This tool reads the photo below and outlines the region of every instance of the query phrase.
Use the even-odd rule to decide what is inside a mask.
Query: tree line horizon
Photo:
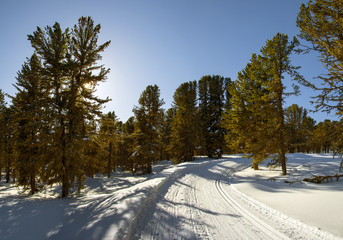
[[[17,91],[9,107],[5,102],[5,93],[0,89],[0,149],[0,175],[5,171],[5,182],[11,181],[30,190],[32,194],[49,185],[62,184],[61,196],[66,198],[74,187],[80,192],[87,177],[93,177],[98,173],[105,174],[109,177],[117,168],[137,174],[151,173],[153,162],[170,158],[176,163],[192,160],[195,155],[206,155],[210,158],[219,158],[226,153],[244,153],[252,162],[252,166],[256,171],[261,161],[268,161],[269,165],[281,167],[283,176],[287,174],[286,153],[299,152],[331,152],[341,156],[343,148],[343,121],[326,120],[318,123],[307,115],[307,110],[296,103],[286,108],[284,104],[285,97],[300,92],[296,84],[292,92],[285,92],[283,80],[286,76],[294,82],[319,91],[314,103],[317,111],[335,111],[338,116],[342,117],[343,47],[343,2],[318,0],[312,0],[302,5],[296,21],[301,31],[299,37],[308,43],[303,47],[295,36],[291,41],[286,34],[278,33],[263,46],[258,54],[254,53],[244,69],[239,72],[236,80],[217,75],[206,75],[198,80],[183,83],[174,91],[172,108],[162,109],[164,102],[160,97],[160,88],[156,85],[149,85],[141,94],[130,118],[124,123],[118,120],[114,112],[102,113],[102,106],[111,99],[101,99],[94,95],[97,85],[105,81],[110,70],[103,65],[98,65],[102,52],[109,46],[110,41],[98,45],[98,38],[101,28],[100,23],[96,25],[91,17],[81,17],[72,28],[61,29],[59,23],[43,28],[38,27],[28,38],[34,51],[18,72],[15,84]],[[305,80],[299,71],[300,67],[292,65],[290,57],[293,53],[305,54],[311,51],[319,52],[321,61],[329,73],[319,76],[315,83]]]

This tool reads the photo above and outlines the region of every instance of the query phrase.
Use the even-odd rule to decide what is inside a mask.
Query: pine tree
[[[23,66],[17,77],[17,83],[14,85],[18,91],[15,97],[12,98],[13,108],[14,109],[13,120],[16,125],[16,138],[17,156],[16,167],[18,175],[18,184],[26,187],[29,186],[31,190],[31,194],[34,194],[37,190],[37,186],[36,181],[41,175],[44,168],[46,156],[44,154],[46,147],[46,141],[47,125],[44,123],[47,121],[46,112],[47,104],[46,100],[47,98],[45,89],[42,83],[41,65],[37,56],[34,54]]]
[[[275,132],[275,122],[276,116],[274,108],[271,103],[272,95],[266,86],[268,82],[271,78],[269,74],[264,70],[262,60],[255,54],[253,54],[249,64],[242,71],[238,73],[238,79],[228,87],[229,93],[231,97],[230,108],[225,112],[224,119],[224,125],[227,131],[225,138],[229,148],[235,152],[245,152],[249,158],[253,159],[252,167],[257,171],[260,162],[269,157],[276,151],[273,147]]]
[[[304,85],[320,92],[316,97],[316,109],[329,112],[332,111],[336,111],[336,114],[342,117],[343,113],[343,106],[342,101],[343,97],[342,93],[343,71],[343,24],[342,20],[343,10],[343,2],[336,0],[309,0],[307,4],[302,4],[297,19],[297,26],[301,29],[300,37],[312,44],[301,51],[306,53],[313,51],[318,52],[320,60],[328,73],[318,76],[318,82],[314,83],[306,80],[301,81]],[[336,140],[334,152],[342,157],[343,153],[343,135],[338,135]],[[338,128],[339,132],[343,132],[343,128]],[[341,166],[343,166],[343,157],[341,161]]]
[[[296,104],[294,104],[289,107],[285,109],[285,125],[287,133],[288,145],[288,149],[290,153],[299,152],[307,152],[311,132],[314,127],[314,120],[307,116],[307,111],[305,108],[301,107]]]
[[[218,76],[211,76],[203,76],[199,81],[199,106],[200,122],[203,138],[203,147],[206,151],[206,153],[210,158],[215,157],[221,157],[223,151],[224,139],[224,135],[225,131],[222,125],[222,116],[224,111],[225,101],[225,90],[227,86],[229,79],[224,79],[224,77]]]
[[[5,115],[6,110],[5,95],[1,89],[0,90],[0,131],[1,133],[5,133],[6,132]],[[0,139],[0,181],[2,178],[2,172],[5,160],[4,155],[5,157],[5,141],[4,134],[1,134]]]
[[[292,66],[290,60],[290,56],[299,42],[295,38],[289,43],[287,35],[278,33],[272,40],[268,40],[265,45],[261,50],[261,55],[257,56],[253,55],[245,70],[240,73],[238,77],[239,81],[231,89],[233,110],[228,115],[225,123],[231,136],[234,136],[239,139],[238,144],[244,144],[246,149],[250,150],[254,159],[254,165],[270,156],[272,165],[281,165],[282,169],[283,175],[287,175],[286,164],[286,153],[287,147],[286,143],[283,102],[284,104],[284,97],[293,93],[285,93],[282,80],[286,74],[295,80],[301,80],[302,76],[297,71],[299,67]],[[293,92],[298,93],[296,85]],[[238,136],[244,133],[244,137]],[[247,130],[243,131],[244,127]]]
[[[95,120],[91,121],[89,121],[86,125],[87,131],[86,129],[87,134],[87,138],[86,136],[84,140],[85,146],[84,158],[85,160],[85,170],[86,176],[88,176],[92,178],[94,178],[94,174],[97,173],[101,172],[102,168],[102,163],[101,165],[100,157],[101,147],[99,143],[99,135],[97,131],[97,125]]]
[[[285,93],[283,83],[284,75],[286,74],[295,81],[302,81],[303,77],[296,71],[301,67],[296,67],[291,64],[290,56],[299,43],[295,37],[292,41],[289,41],[287,35],[278,33],[272,40],[268,40],[265,46],[261,50],[261,57],[267,72],[272,75],[272,79],[268,84],[269,91],[273,93],[273,103],[277,116],[277,122],[276,129],[278,133],[278,137],[275,143],[278,149],[276,158],[275,159],[275,163],[280,164],[282,168],[283,175],[287,175],[286,162],[286,158],[285,154],[287,149],[285,139],[284,110],[283,106],[284,100],[284,96],[287,96],[291,94],[297,94],[298,89],[295,85],[294,93]]]
[[[114,162],[114,153],[115,131],[115,122],[117,119],[114,112],[110,112],[104,116],[101,120],[100,124],[99,137],[99,141],[104,153],[102,158],[106,159],[106,165],[105,170],[106,168],[107,177],[110,178],[110,175],[112,171],[115,167]]]
[[[340,116],[343,114],[343,106],[342,101],[343,97],[341,88],[343,80],[343,24],[342,20],[343,10],[343,2],[335,0],[309,0],[307,4],[302,4],[297,19],[297,26],[301,29],[300,37],[312,45],[306,47],[301,51],[306,53],[312,51],[318,52],[320,60],[328,72],[327,74],[318,77],[318,82],[313,83],[307,80],[302,81],[303,84],[316,90],[320,91],[315,102],[317,110],[324,110],[329,112],[334,109]]]
[[[172,158],[175,163],[179,163],[185,161],[191,161],[193,158],[195,147],[196,136],[198,125],[198,118],[196,108],[197,110],[197,85],[196,80],[192,82],[187,82],[180,85],[176,90],[174,94],[174,98],[173,107],[175,110],[175,115],[173,118],[171,133],[170,148],[170,154]]]
[[[89,17],[81,17],[70,33],[68,28],[64,32],[56,22],[53,27],[47,26],[44,31],[39,28],[31,35],[29,35],[29,39],[44,67],[43,74],[49,86],[48,90],[51,97],[50,102],[50,108],[53,121],[51,126],[52,130],[52,140],[51,149],[52,161],[48,164],[45,178],[50,182],[62,182],[62,197],[68,196],[70,187],[76,180],[79,190],[83,185],[85,164],[82,160],[84,151],[87,121],[91,121],[96,115],[101,116],[100,107],[108,100],[103,100],[94,96],[96,84],[105,80],[110,69],[106,69],[101,65],[97,65],[97,61],[101,59],[100,53],[111,43],[109,41],[99,46],[97,42],[100,29],[100,25],[94,25],[94,21]]]
[[[166,159],[168,160],[170,159],[170,155],[168,150],[171,143],[171,136],[172,124],[175,114],[175,110],[172,106],[172,108],[169,108],[163,115],[162,127],[161,136],[161,143],[162,143],[160,160]]]
[[[3,160],[4,158],[3,164],[3,168],[5,172],[6,183],[9,183],[12,175],[12,179],[15,183],[16,175],[15,163],[16,157],[16,143],[15,134],[16,128],[14,120],[13,121],[14,115],[14,111],[13,106],[8,106],[10,107],[5,107],[3,116],[4,118],[4,132],[2,133],[3,141]]]
[[[118,148],[119,150],[119,155],[118,153],[119,159],[118,163],[122,166],[124,170],[130,170],[133,174],[134,172],[134,157],[132,156],[134,152],[134,146],[135,138],[134,140],[135,126],[135,119],[134,117],[130,117],[123,125],[123,132],[120,139]]]
[[[143,92],[138,101],[140,106],[136,106],[133,110],[136,120],[135,134],[136,142],[135,152],[134,155],[136,159],[135,163],[137,167],[143,167],[146,173],[152,173],[152,163],[158,159],[158,154],[160,147],[160,133],[163,109],[162,108],[164,101],[160,99],[160,91],[158,85],[149,85]]]

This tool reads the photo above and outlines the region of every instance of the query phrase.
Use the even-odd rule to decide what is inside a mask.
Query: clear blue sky
[[[1,33],[0,56],[0,89],[12,95],[16,92],[12,85],[15,81],[16,74],[27,57],[30,57],[33,51],[27,38],[38,26],[43,27],[59,22],[63,28],[72,27],[80,16],[91,16],[96,22],[101,24],[100,43],[111,40],[111,45],[103,54],[103,64],[111,69],[107,82],[98,86],[98,95],[104,98],[109,96],[112,100],[103,111],[115,111],[121,121],[126,121],[132,114],[132,107],[137,104],[141,92],[150,84],[157,84],[161,90],[161,96],[165,102],[164,109],[170,107],[175,89],[182,83],[187,81],[198,80],[204,75],[221,75],[235,80],[238,72],[242,70],[249,61],[252,53],[258,53],[262,46],[278,32],[285,33],[292,37],[298,34],[299,30],[296,26],[296,19],[302,0],[189,0],[101,0],[97,1],[83,0],[21,0],[0,0],[0,25]],[[316,56],[294,56],[293,64],[302,66],[301,72],[307,79],[311,79],[324,71]],[[308,102],[315,93],[311,90],[301,87],[302,96],[286,98],[286,106],[296,103],[308,109],[315,108]],[[324,113],[309,113],[317,122],[326,119],[336,120],[334,113],[328,115]],[[287,77],[284,82],[289,85]]]

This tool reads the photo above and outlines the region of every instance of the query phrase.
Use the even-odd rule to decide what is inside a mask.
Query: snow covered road
[[[227,160],[215,160],[187,168],[177,172],[165,180],[155,189],[155,193],[146,200],[134,222],[128,232],[127,239],[243,239],[329,239],[332,237],[315,228],[310,227],[249,199],[230,186],[230,179],[236,171],[248,166],[248,162],[243,159]]]

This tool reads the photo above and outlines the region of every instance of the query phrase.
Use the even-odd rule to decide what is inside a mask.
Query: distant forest
[[[287,175],[286,162],[286,153],[303,152],[331,152],[341,156],[343,149],[343,121],[326,121],[317,123],[309,116],[307,109],[295,104],[286,108],[284,104],[285,97],[300,92],[295,84],[292,92],[285,92],[283,81],[285,77],[305,86],[317,90],[318,94],[313,102],[318,111],[332,111],[341,117],[343,113],[343,1],[310,0],[307,4],[302,5],[297,18],[297,25],[301,31],[299,37],[304,43],[300,45],[298,38],[289,39],[286,34],[278,33],[263,46],[258,54],[252,54],[250,61],[235,80],[217,75],[207,75],[196,81],[184,82],[174,92],[172,108],[162,109],[163,103],[158,85],[149,85],[141,94],[133,111],[134,115],[125,122],[120,122],[114,112],[102,113],[102,106],[110,99],[101,99],[95,96],[96,86],[106,80],[109,69],[98,63],[102,52],[109,46],[110,41],[98,45],[98,38],[101,26],[88,17],[81,17],[71,29],[61,29],[60,24],[39,28],[28,37],[33,49],[33,53],[18,72],[14,85],[17,91],[10,104],[5,103],[5,93],[0,89],[0,174],[5,174],[5,180],[27,188],[33,194],[46,186],[58,183],[62,186],[61,197],[68,196],[71,188],[83,189],[85,178],[101,173],[110,177],[112,172],[119,168],[137,174],[152,173],[152,163],[160,160],[171,159],[176,163],[192,160],[194,155],[206,155],[210,158],[219,158],[226,153],[243,153],[252,160],[252,167],[257,170],[260,162],[268,160],[270,165],[281,167],[283,175]],[[317,52],[328,73],[312,81],[304,79],[299,71],[300,67],[291,65],[291,54],[306,54],[312,51]]]

